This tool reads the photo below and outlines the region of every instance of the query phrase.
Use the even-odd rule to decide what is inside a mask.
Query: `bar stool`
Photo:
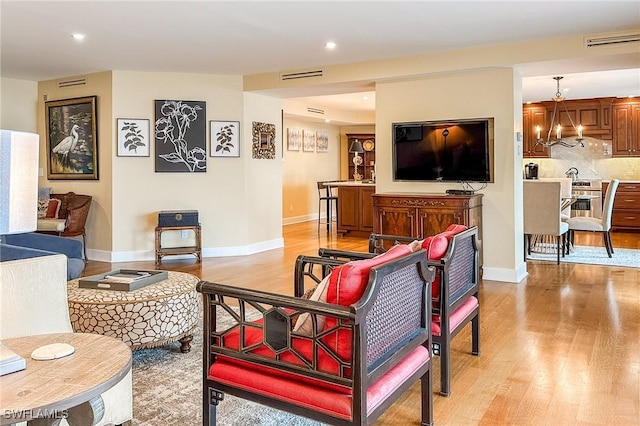
[[[334,188],[330,185],[330,181],[317,181],[318,195],[318,234],[319,234],[321,219],[321,212],[323,201],[326,206],[326,220],[327,232],[330,232],[330,230],[332,219],[332,213],[333,205],[335,202],[336,210],[336,216],[337,214],[337,203],[338,197],[333,195],[332,189]]]

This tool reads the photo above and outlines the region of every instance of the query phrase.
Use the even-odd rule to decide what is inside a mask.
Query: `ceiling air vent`
[[[86,84],[86,78],[78,78],[80,79],[76,79],[63,81],[58,82],[58,88],[63,88],[75,86],[84,85]]]
[[[284,73],[280,75],[282,81],[298,79],[318,77],[323,77],[323,70],[316,70],[314,71],[304,71],[298,72]]]
[[[640,33],[636,33],[634,34],[629,34],[614,36],[592,37],[586,37],[585,42],[586,47],[606,46],[611,45],[615,45],[640,41]]]
[[[324,115],[325,111],[321,109],[311,107],[307,107],[307,111],[310,113],[320,114]]]

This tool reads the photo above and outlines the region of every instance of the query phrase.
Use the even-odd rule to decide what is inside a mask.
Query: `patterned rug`
[[[135,350],[133,354],[133,425],[156,426],[168,425],[197,426],[202,425],[202,319],[194,335],[191,351],[185,354],[180,353],[180,344],[176,343],[155,348]],[[224,399],[218,407],[218,425],[229,426],[246,426],[253,425],[276,426],[286,425],[301,426],[310,426],[323,424],[308,419],[277,410],[226,394]]]
[[[588,246],[575,246],[573,252],[560,258],[560,262],[578,263],[611,266],[640,268],[640,250],[617,248],[614,247],[614,253],[611,259],[608,257],[607,252],[604,246],[600,247]],[[532,253],[526,257],[529,260],[539,260],[556,262],[555,246],[553,249],[545,250],[545,253]]]

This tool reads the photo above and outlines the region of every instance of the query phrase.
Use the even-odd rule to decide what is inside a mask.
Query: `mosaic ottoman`
[[[166,279],[131,292],[82,288],[78,287],[79,279],[68,281],[68,299],[71,323],[75,332],[99,334],[115,337],[120,339],[130,346],[133,350],[154,347],[177,341],[181,343],[181,353],[189,352],[194,330],[199,319],[200,305],[200,298],[196,291],[196,285],[200,280],[191,274],[169,271]]]

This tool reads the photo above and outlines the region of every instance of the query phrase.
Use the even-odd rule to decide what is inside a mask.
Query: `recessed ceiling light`
[[[327,118],[326,120],[325,118],[325,123],[329,123],[331,120]]]
[[[71,35],[74,40],[79,41],[83,41],[86,35],[78,33],[75,33]]]
[[[330,41],[326,43],[325,46],[327,49],[332,50],[336,48],[336,43],[332,41]]]
[[[369,100],[369,97],[367,96],[363,96],[363,101],[365,101]]]

